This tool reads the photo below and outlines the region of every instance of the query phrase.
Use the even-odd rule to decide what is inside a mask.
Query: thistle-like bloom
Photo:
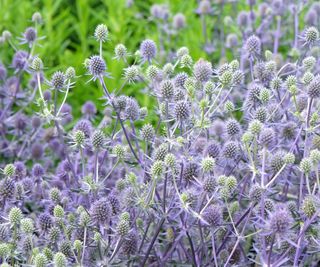
[[[154,41],[149,39],[147,39],[143,41],[140,46],[140,51],[143,61],[146,61],[151,62],[151,61],[156,55],[157,49],[156,45]]]
[[[92,75],[91,81],[92,80],[94,80],[102,78],[103,76],[110,77],[109,73],[107,73],[107,66],[103,58],[99,56],[91,56],[88,62],[88,66],[89,74]]]

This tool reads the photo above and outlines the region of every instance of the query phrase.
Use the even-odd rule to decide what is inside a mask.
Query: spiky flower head
[[[151,61],[156,55],[157,49],[156,45],[154,41],[149,39],[146,39],[141,43],[140,48],[141,55],[144,61],[146,61],[151,62]]]
[[[16,168],[15,168],[14,164],[7,164],[3,170],[3,174],[7,177],[11,177],[15,175]]]
[[[245,77],[243,72],[241,70],[238,70],[234,71],[232,75],[232,79],[231,83],[236,86],[236,85],[240,85],[243,84],[244,80],[244,76]]]
[[[59,71],[56,72],[52,75],[50,83],[53,89],[62,89],[64,87],[65,83],[65,76],[63,72]]]
[[[189,118],[190,114],[190,106],[188,102],[184,101],[179,101],[178,103],[177,101],[174,111],[174,113],[176,120],[181,121],[179,122],[185,121]]]
[[[293,153],[289,152],[285,155],[284,160],[286,164],[294,164],[295,160],[295,155]]]
[[[211,227],[218,227],[222,222],[222,212],[220,207],[216,205],[210,205],[204,212],[203,217],[204,221]]]
[[[251,121],[249,124],[249,130],[252,134],[257,135],[259,134],[262,128],[262,124],[260,120],[254,119],[256,120]]]
[[[124,238],[122,247],[123,253],[127,255],[131,255],[135,253],[137,249],[137,245],[138,241],[137,238],[137,233],[135,231],[131,231],[133,232],[128,233],[126,237]]]
[[[106,75],[107,66],[103,58],[99,56],[95,55],[96,56],[91,56],[88,62],[88,68],[89,72],[93,77],[93,79],[101,78],[102,76]]]
[[[303,66],[305,70],[312,70],[316,63],[316,61],[315,57],[311,56],[307,56],[309,57],[304,58],[302,62]]]
[[[118,224],[116,229],[117,233],[119,236],[123,236],[127,235],[130,229],[130,225],[128,220],[120,220]]]
[[[90,213],[94,221],[99,224],[104,224],[108,222],[112,213],[112,209],[111,209],[109,201],[106,199],[101,199],[94,202],[91,207]]]
[[[74,68],[72,67],[68,67],[66,71],[65,72],[65,78],[68,80],[72,79],[76,77],[76,73]]]
[[[306,72],[305,72],[301,79],[302,81],[305,85],[309,85],[313,80],[314,78],[314,74],[308,71]]]
[[[54,207],[53,214],[55,218],[63,218],[65,213],[63,207],[59,205],[57,205]]]
[[[241,127],[238,121],[234,119],[231,119],[226,122],[226,130],[228,135],[231,136],[231,137],[239,134],[241,130]]]
[[[262,195],[264,191],[263,189],[260,185],[256,184],[252,185],[249,192],[249,196],[250,200],[257,203],[260,202]]]
[[[145,140],[143,141],[149,142],[153,140],[155,133],[155,131],[152,125],[150,124],[146,124],[141,128],[140,133],[142,140]]]
[[[162,70],[164,75],[168,77],[172,76],[172,75],[174,72],[174,67],[171,63],[167,63],[163,66]]]
[[[31,67],[32,69],[37,72],[41,71],[43,68],[43,64],[42,60],[38,57],[36,57],[32,60]]]
[[[310,195],[305,197],[302,203],[302,207],[301,208],[303,213],[309,218],[310,218],[318,211],[320,206],[319,205],[319,200],[314,196]]]
[[[32,18],[32,22],[39,24],[43,23],[42,22],[42,17],[40,12],[35,12],[34,14],[33,12]]]
[[[101,24],[97,26],[95,30],[94,35],[95,39],[100,42],[103,42],[108,40],[109,32],[107,26],[103,24]]]
[[[191,68],[191,67],[193,63],[192,57],[188,54],[184,55],[183,55],[180,60],[180,64],[181,68]]]
[[[238,143],[233,141],[229,141],[224,145],[223,152],[224,156],[229,159],[233,159],[237,157],[239,152],[239,147]]]
[[[287,233],[291,226],[292,220],[292,218],[288,211],[285,209],[279,209],[270,215],[270,229],[275,233],[280,234],[282,235]]]
[[[151,167],[151,176],[157,178],[155,177],[160,177],[162,175],[164,168],[164,166],[163,161],[158,160],[156,161],[155,161]]]
[[[126,100],[126,104],[125,111],[124,113],[126,118],[132,121],[138,120],[140,115],[140,108],[138,103],[135,98],[129,97]]]
[[[112,150],[113,152],[119,160],[123,160],[124,159],[126,154],[126,150],[124,146],[119,144],[115,145],[117,146],[114,146]]]
[[[246,40],[245,47],[245,51],[247,51],[252,57],[252,55],[256,55],[261,53],[261,42],[260,38],[254,35],[252,35]]]
[[[212,67],[211,63],[203,59],[199,59],[195,64],[193,69],[193,73],[196,79],[201,82],[203,83],[208,82],[212,75]]]
[[[215,189],[217,187],[217,183],[216,179],[212,176],[210,176],[204,181],[203,186],[203,190],[207,192],[212,193]]]
[[[36,41],[37,37],[37,33],[36,29],[32,27],[28,27],[23,34],[22,43],[26,43],[30,46]]]
[[[189,55],[189,49],[186,47],[182,47],[178,49],[176,55],[178,59],[180,59],[185,55]]]
[[[234,111],[235,109],[235,107],[233,103],[229,100],[227,100],[224,105],[224,109],[225,111],[230,113]]]
[[[65,255],[61,252],[57,252],[54,256],[54,267],[66,267],[67,265],[67,259]]]
[[[201,165],[201,166],[204,172],[209,172],[213,171],[213,170],[215,166],[215,159],[211,157],[207,157],[203,159],[202,158]]]
[[[318,76],[315,76],[313,80],[311,82],[308,87],[308,96],[311,98],[319,98],[320,96],[320,75],[316,75]]]
[[[103,132],[99,130],[98,130],[94,132],[91,138],[91,142],[93,146],[96,150],[100,149],[104,146],[105,142],[105,136]]]
[[[173,27],[178,30],[184,28],[186,24],[186,19],[184,15],[185,14],[180,13],[176,13],[178,14],[174,15],[173,20]]]
[[[0,197],[3,199],[9,199],[13,197],[15,192],[16,186],[15,187],[16,182],[11,178],[9,177],[5,179],[0,181]]]
[[[169,100],[174,96],[174,85],[172,81],[170,80],[163,80],[160,85],[160,91],[161,95],[164,99]]]
[[[39,228],[45,232],[48,232],[53,226],[53,221],[52,217],[48,214],[47,213],[43,213],[41,214],[40,214],[38,218]]]
[[[303,158],[301,161],[299,166],[301,170],[304,174],[309,174],[311,172],[312,168],[312,160],[309,158]]]
[[[126,68],[125,67],[124,73],[124,77],[127,82],[128,80],[128,83],[133,83],[137,81],[139,77],[139,68],[137,66],[133,65],[131,66],[130,66]]]
[[[276,139],[275,138],[275,133],[273,129],[271,128],[263,128],[260,134],[259,141],[261,145],[267,147],[272,147],[270,146],[274,145]]]
[[[310,27],[309,27],[305,30],[303,38],[306,44],[310,46],[312,45],[319,40],[319,32],[317,28],[312,26]]]
[[[40,254],[35,255],[34,260],[35,267],[43,267],[47,266],[48,261],[46,256],[42,253],[38,253]]]
[[[10,209],[8,217],[9,221],[12,225],[16,225],[20,223],[20,222],[23,218],[23,215],[21,209],[17,207],[14,207]]]
[[[121,59],[125,60],[127,56],[127,48],[122,44],[118,44],[115,48],[114,53],[115,51],[115,57],[117,60],[121,60]]]
[[[74,132],[73,137],[74,142],[77,147],[83,147],[83,146],[85,142],[86,137],[84,132],[80,130],[78,130]]]
[[[28,218],[25,218],[21,220],[21,228],[22,232],[27,233],[25,234],[29,234],[33,233],[34,229],[34,225],[32,219]]]

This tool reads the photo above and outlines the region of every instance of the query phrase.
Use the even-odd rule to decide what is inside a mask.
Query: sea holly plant
[[[240,51],[239,57],[214,63],[207,58],[194,58],[187,45],[162,53],[166,49],[164,39],[158,42],[149,38],[141,41],[136,51],[131,51],[123,44],[116,44],[113,50],[107,25],[101,24],[91,31],[97,42],[90,57],[83,59],[86,75],[77,77],[75,67],[64,67],[48,76],[50,67],[37,54],[39,38],[37,32],[42,17],[38,12],[33,15],[34,28],[27,28],[17,44],[11,33],[5,31],[2,36],[5,48],[14,50],[13,61],[0,63],[0,206],[0,266],[248,266],[315,266],[319,264],[320,158],[319,105],[320,98],[319,37],[318,23],[311,16],[319,16],[319,4],[310,5],[303,31],[295,24],[292,39],[286,41],[280,33],[289,26],[288,12],[300,17],[302,6],[293,3],[288,7],[281,1],[265,2],[256,9],[256,1],[248,1],[249,13],[240,10],[238,18],[239,28],[229,27],[219,37],[228,40],[224,53],[230,46]],[[80,78],[95,85],[103,97],[99,99],[88,99],[80,109],[82,115],[78,119],[72,116],[73,107],[68,104],[72,89]],[[162,37],[168,38],[172,35],[167,6],[156,5],[150,10]],[[206,28],[215,12],[210,1],[203,0],[196,11]],[[123,74],[116,88],[110,87],[113,70],[108,64],[112,60],[123,65]],[[135,94],[125,95],[126,89],[132,87],[145,93],[153,104],[144,108]],[[177,31],[185,27],[186,19],[180,12],[174,18],[172,27]],[[279,55],[280,47],[292,41],[294,51],[289,55]],[[263,29],[272,25],[276,30],[271,40],[262,35]],[[205,36],[205,52],[209,50],[211,36]],[[234,37],[224,34],[234,28]],[[115,52],[111,58],[106,50]],[[260,14],[261,20],[255,18]]]

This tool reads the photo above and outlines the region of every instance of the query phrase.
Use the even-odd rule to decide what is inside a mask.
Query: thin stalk
[[[103,77],[100,77],[99,79],[100,83],[103,88],[104,92],[106,96],[110,101],[113,108],[116,114],[118,121],[119,121],[126,138],[127,141],[130,149],[132,153],[140,165],[142,164],[140,159],[139,158],[136,154],[133,148],[127,132],[125,128],[119,113],[118,112],[113,102],[106,86],[104,81]]]
[[[165,221],[165,218],[162,218],[158,225],[158,226],[151,242],[148,248],[144,258],[142,262],[141,266],[145,266],[147,260],[149,255],[156,240]]]

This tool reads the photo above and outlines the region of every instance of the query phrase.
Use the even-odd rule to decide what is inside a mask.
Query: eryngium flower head
[[[153,140],[155,133],[155,131],[152,125],[150,124],[145,124],[140,131],[140,133],[142,140],[149,142]]]
[[[57,252],[54,256],[54,266],[57,267],[66,267],[67,265],[67,261],[68,263],[66,256],[66,255],[61,252]]]
[[[139,70],[137,66],[133,65],[131,66],[130,66],[126,68],[125,67],[124,73],[124,77],[127,82],[128,80],[128,83],[133,83],[138,80],[139,74]]]
[[[101,24],[97,26],[94,33],[94,37],[95,37],[97,41],[103,42],[107,40],[108,40],[109,31],[108,30],[107,26],[103,24]]]
[[[181,13],[177,13],[173,18],[173,27],[178,30],[185,27],[186,23],[186,21],[185,16]]]
[[[59,71],[58,71],[53,74],[51,79],[50,84],[51,85],[53,89],[62,89],[64,87],[65,83],[65,76],[63,72]]]
[[[94,102],[90,101],[86,101],[83,105],[81,109],[82,114],[90,118],[94,116],[96,114],[97,110],[96,106],[95,106]]]
[[[181,72],[177,74],[174,79],[174,85],[175,87],[179,87],[184,88],[185,81],[187,80],[188,76],[189,75],[184,72]]]
[[[112,213],[112,209],[108,200],[106,199],[101,199],[96,201],[92,204],[90,213],[94,221],[99,224],[104,224],[108,222]]]
[[[220,145],[215,141],[211,141],[208,145],[206,149],[206,154],[211,157],[213,158],[217,158],[219,156],[220,150]]]
[[[310,98],[319,98],[320,96],[320,75],[316,75],[318,76],[315,76],[311,83],[309,84],[308,89],[308,94]]]
[[[98,56],[94,55],[96,56],[91,56],[89,60],[89,64],[88,66],[89,72],[93,77],[94,80],[108,74],[106,72],[107,68],[106,64],[102,57]]]
[[[199,173],[199,167],[197,163],[193,162],[190,162],[186,164],[183,171],[183,178],[188,182],[192,181],[193,180],[198,177]]]
[[[263,128],[260,134],[259,141],[262,146],[268,147],[272,146],[275,142],[275,133],[273,129],[271,128]]]
[[[253,184],[255,185],[251,186],[249,193],[249,199],[254,202],[260,202],[262,195],[264,191],[262,187],[260,185],[256,184]]]
[[[237,157],[239,152],[239,147],[238,143],[233,141],[230,141],[225,144],[223,149],[223,153],[226,158],[233,159]]]
[[[220,207],[215,205],[210,205],[205,211],[203,215],[203,218],[207,224],[211,227],[215,227],[219,226],[222,222],[222,212]]]
[[[212,12],[211,4],[209,0],[203,0],[199,2],[199,5],[196,11],[199,14],[208,14]]]
[[[45,232],[46,232],[51,228],[53,227],[53,221],[52,217],[48,214],[47,213],[43,213],[39,215],[38,222],[40,229],[44,231]]]
[[[280,171],[281,169],[285,164],[285,157],[286,153],[282,150],[280,150],[272,154],[272,156],[270,160],[270,167],[273,173],[276,173]]]
[[[246,40],[245,47],[245,52],[246,50],[249,54],[250,55],[256,55],[261,53],[261,42],[259,38],[257,36],[253,35]]]
[[[305,42],[305,44],[310,45],[312,45],[319,40],[319,32],[317,28],[312,26],[313,27],[310,27],[305,30],[303,38]]]
[[[30,45],[35,42],[37,38],[37,34],[36,29],[32,27],[28,27],[25,31],[23,35],[25,37],[23,38],[22,39],[22,43],[28,43]]]
[[[139,118],[140,112],[140,108],[138,103],[134,98],[130,97],[129,96],[126,100],[126,104],[125,113],[125,118],[130,120],[133,121],[138,120]]]
[[[304,198],[301,209],[305,216],[306,216],[309,218],[310,218],[319,210],[320,204],[319,206],[319,201],[315,196],[311,195],[309,195]]]
[[[227,121],[226,126],[227,134],[230,136],[234,136],[239,134],[241,130],[241,128],[239,122],[234,119],[231,119]]]
[[[212,67],[211,63],[202,59],[199,59],[195,64],[193,69],[193,73],[196,79],[201,82],[204,83],[208,81],[212,76]]]
[[[279,209],[270,215],[270,228],[274,233],[281,234],[286,234],[290,228],[291,227],[292,219],[291,215],[289,213],[286,209]]]
[[[43,69],[43,64],[42,60],[38,57],[36,57],[32,60],[31,67],[32,69],[38,72]]]
[[[95,149],[99,149],[103,147],[105,142],[105,136],[103,132],[99,130],[98,130],[94,132],[91,138],[91,140],[92,144]]]
[[[118,60],[124,59],[125,60],[127,56],[127,48],[122,44],[118,44],[115,48],[115,58]]]
[[[217,182],[215,178],[216,177],[210,176],[204,181],[203,186],[203,190],[207,192],[212,193],[215,189],[217,185]]]
[[[189,118],[190,114],[190,106],[188,102],[184,101],[179,101],[178,103],[177,101],[174,111],[174,113],[176,120],[181,122],[185,121]]]
[[[86,138],[90,137],[92,130],[92,125],[90,121],[85,119],[83,119],[78,121],[74,128],[74,131],[82,131],[85,135]]]
[[[170,80],[165,80],[161,82],[160,87],[160,92],[162,97],[167,100],[171,99],[174,95],[174,85],[172,81]]]
[[[12,63],[12,67],[17,71],[22,70],[26,68],[28,63],[28,53],[24,51],[17,51],[14,56],[13,59]]]
[[[133,232],[128,233],[126,237],[125,237],[123,241],[122,248],[123,253],[127,255],[131,255],[135,253],[137,249],[137,245],[138,241],[137,239],[137,235],[135,231],[131,231]]]
[[[10,198],[14,196],[15,188],[15,181],[10,178],[6,178],[0,182],[0,197],[1,199],[5,199]]]
[[[149,39],[147,39],[143,41],[140,46],[140,52],[143,59],[145,61],[151,62],[151,61],[156,55],[157,50],[156,45],[154,41]]]

